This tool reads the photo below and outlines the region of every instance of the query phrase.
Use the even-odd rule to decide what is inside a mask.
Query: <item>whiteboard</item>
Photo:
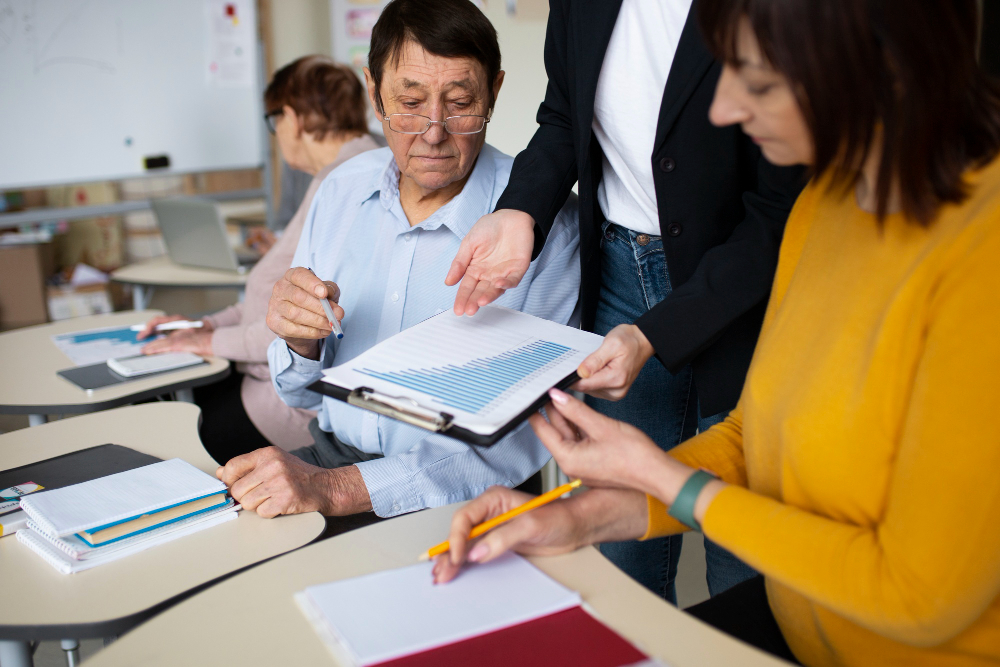
[[[0,189],[134,177],[142,175],[256,167],[264,163],[259,51],[254,0],[0,0]],[[145,157],[168,155],[171,166],[151,172],[146,168]]]

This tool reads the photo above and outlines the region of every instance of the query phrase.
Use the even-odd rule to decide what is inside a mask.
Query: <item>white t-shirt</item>
[[[624,0],[604,59],[596,91],[593,129],[604,153],[602,181],[598,188],[598,199],[602,212],[608,220],[635,231],[659,236],[660,230],[651,159],[665,85],[691,5],[692,0]]]

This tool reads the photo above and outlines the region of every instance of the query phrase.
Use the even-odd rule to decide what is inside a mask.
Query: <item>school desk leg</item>
[[[80,647],[78,639],[63,639],[60,643],[62,649],[65,653],[66,657],[67,667],[77,667],[80,663],[79,647]]]
[[[193,389],[179,389],[174,392],[175,399],[181,402],[194,403],[193,393]]]
[[[133,303],[133,309],[138,311],[145,310],[149,302],[152,297],[153,291],[152,287],[147,288],[140,285],[133,285],[132,289]]]
[[[0,667],[32,667],[33,663],[31,647],[29,642],[6,640],[0,640]]]
[[[28,414],[29,426],[38,426],[46,423],[46,415],[42,414]]]
[[[542,468],[542,492],[546,493],[559,486],[559,468],[554,459],[550,459]]]

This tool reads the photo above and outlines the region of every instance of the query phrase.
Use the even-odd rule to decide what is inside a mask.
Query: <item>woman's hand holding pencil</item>
[[[565,499],[560,498],[545,502],[542,495],[537,497],[503,487],[493,487],[457,511],[453,517],[448,541],[429,550],[422,558],[438,553],[433,571],[434,583],[444,583],[454,579],[465,562],[479,563],[488,562],[510,550],[527,555],[558,555],[598,542],[634,539],[643,535],[646,529],[647,504],[645,494],[629,490],[615,489],[592,489]],[[511,517],[485,533],[470,549],[472,534],[478,526],[491,523],[491,519],[499,519],[506,514]],[[533,500],[541,501],[529,510],[513,511],[526,506]],[[550,492],[560,496],[569,489],[561,487]]]

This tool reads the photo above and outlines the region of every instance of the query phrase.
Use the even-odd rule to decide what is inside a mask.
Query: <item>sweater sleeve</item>
[[[243,312],[243,303],[237,303],[209,316],[203,317],[215,329],[232,326],[237,324],[241,321]]]
[[[954,261],[929,300],[924,324],[925,336],[899,438],[899,444],[882,516],[870,525],[860,525],[807,511],[736,486],[720,491],[707,510],[703,526],[706,535],[773,580],[869,630],[894,640],[917,646],[935,646],[955,636],[981,616],[1000,592],[1000,533],[995,522],[1000,513],[1000,425],[991,418],[1000,392],[1000,347],[996,340],[1000,307],[1000,276],[995,259],[1000,253],[1000,236],[970,244],[971,251]]]
[[[267,351],[271,341],[277,337],[267,326],[265,320],[256,320],[252,322],[216,328],[212,336],[212,348],[215,355],[237,362],[260,363],[267,363]]]
[[[670,456],[693,468],[704,468],[728,483],[740,486],[747,486],[745,460],[743,451],[742,422],[742,404],[738,404],[725,420],[673,449],[669,452]],[[648,517],[647,533],[640,539],[644,540],[679,533],[689,529],[667,514],[668,507],[656,497],[647,495]]]
[[[747,486],[746,468],[743,446],[743,405],[742,398],[727,419],[669,451],[672,457],[694,468],[704,468],[728,483],[739,486]],[[818,194],[824,186],[814,184],[804,190],[796,202],[785,229],[762,331],[768,327],[783,299],[800,258],[809,230],[809,222]],[[648,516],[647,531],[642,540],[683,532],[689,529],[668,515],[666,505],[653,496],[647,496]]]

